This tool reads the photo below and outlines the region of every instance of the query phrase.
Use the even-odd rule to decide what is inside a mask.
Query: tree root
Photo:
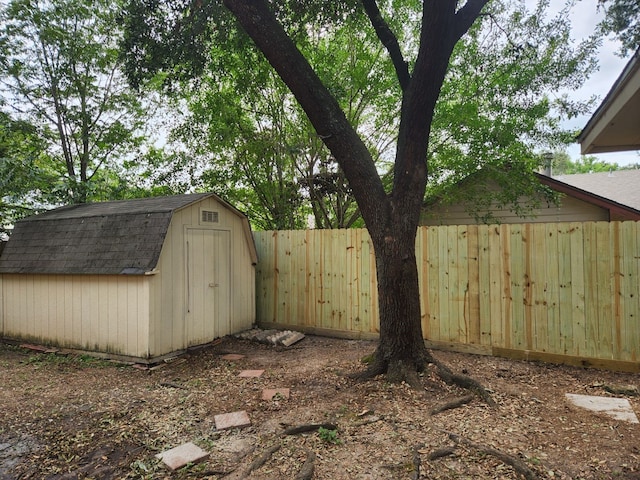
[[[449,438],[457,444],[463,444],[477,450],[482,453],[493,456],[504,463],[514,468],[515,471],[521,475],[527,480],[538,480],[539,478],[537,474],[533,471],[523,462],[515,457],[494,448],[481,445],[451,432],[447,432]]]
[[[420,476],[421,458],[419,450],[423,448],[425,444],[419,444],[413,447],[413,453],[412,461],[413,465],[413,471],[411,477],[412,480],[418,480]]]
[[[273,454],[281,448],[281,444],[275,444],[267,449],[254,459],[251,463],[244,471],[244,475],[249,475],[253,471],[258,469],[266,463],[270,459]]]
[[[428,455],[427,460],[431,461],[440,458],[455,454],[455,447],[448,446],[448,447],[441,448],[436,450],[432,452]]]
[[[462,388],[472,391],[488,404],[489,406],[493,407],[497,406],[495,402],[488,391],[476,380],[468,376],[454,373],[445,365],[434,359],[431,361],[436,365],[438,376],[446,383],[452,385],[456,385]]]
[[[383,362],[376,361],[374,356],[373,360],[364,371],[352,373],[346,376],[355,380],[364,381],[372,379],[379,375],[386,373],[387,369]]]
[[[308,450],[307,453],[307,457],[301,469],[296,476],[294,480],[311,480],[314,472],[316,455],[314,451]]]
[[[471,391],[481,398],[487,404],[493,408],[497,405],[486,388],[476,380],[468,376],[454,373],[448,367],[437,360],[427,351],[426,356],[418,361],[414,364],[399,360],[386,360],[382,359],[377,350],[373,354],[366,357],[368,366],[364,371],[351,374],[347,377],[360,381],[369,380],[379,375],[386,374],[389,382],[396,383],[404,382],[417,389],[422,389],[422,381],[418,373],[424,370],[425,363],[431,363],[435,365],[437,370],[436,373],[445,383],[458,386]]]
[[[226,475],[222,478],[229,480],[238,480],[243,479],[249,476],[251,472],[260,468],[268,461],[269,461],[272,455],[282,447],[279,443],[266,449],[259,455],[245,468],[241,470],[238,470],[239,465],[232,469],[227,471],[208,471],[203,473],[203,476],[210,475]]]
[[[417,389],[422,389],[421,381],[418,373],[424,370],[422,361],[416,366],[401,360],[383,360],[376,354],[370,356],[371,362],[367,368],[363,371],[348,375],[348,377],[360,381],[370,380],[379,375],[386,374],[388,381],[392,383],[400,383],[404,382]]]
[[[457,408],[461,406],[471,402],[475,397],[475,395],[468,395],[463,397],[455,399],[451,401],[441,405],[431,410],[431,415],[435,415],[444,411]]]

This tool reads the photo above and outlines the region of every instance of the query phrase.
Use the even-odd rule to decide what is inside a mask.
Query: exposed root
[[[457,408],[461,406],[471,402],[475,397],[475,395],[468,395],[463,397],[455,399],[439,406],[435,408],[431,411],[431,415],[435,415],[444,411]]]
[[[373,360],[364,371],[360,372],[353,373],[348,375],[348,377],[359,381],[363,381],[372,379],[379,375],[386,373],[387,367],[384,362],[376,361],[374,356]]]
[[[493,407],[497,406],[495,402],[488,391],[477,381],[469,376],[453,373],[448,367],[437,360],[433,359],[433,362],[436,366],[438,375],[442,380],[451,385],[455,385],[473,392],[485,401],[489,406]]]
[[[432,452],[428,455],[427,460],[431,461],[440,458],[452,455],[455,453],[455,447],[448,446],[448,447],[441,448],[436,450]]]
[[[224,471],[208,470],[210,471],[203,472],[201,476],[210,476],[214,475],[218,476],[223,475],[225,480],[238,480],[247,478],[253,471],[258,469],[268,462],[274,453],[280,449],[281,445],[278,443],[268,448],[253,460],[248,466],[243,469],[239,469],[239,465],[238,465],[230,470]],[[252,449],[247,451],[247,455],[254,450]],[[243,459],[240,457],[239,461]]]
[[[477,450],[482,453],[493,456],[504,463],[513,467],[515,471],[521,475],[527,480],[535,480],[539,479],[538,475],[533,471],[523,462],[515,457],[496,449],[475,443],[470,440],[453,433],[447,432],[450,439],[454,441],[457,444],[463,444]]]
[[[421,458],[419,450],[423,448],[425,444],[419,444],[413,447],[413,456],[412,460],[413,466],[413,471],[411,476],[412,480],[418,480],[420,477]]]
[[[253,471],[258,469],[266,463],[270,459],[273,454],[281,448],[281,444],[275,444],[267,449],[254,459],[248,467],[243,471],[244,475],[249,475]]]
[[[314,451],[308,450],[307,453],[307,457],[301,469],[296,476],[294,480],[311,480],[314,472],[316,455]]]
[[[399,359],[392,359],[384,358],[377,349],[373,354],[367,356],[362,360],[369,365],[363,372],[358,372],[349,376],[354,379],[362,381],[371,379],[379,375],[386,374],[386,379],[392,383],[400,383],[404,382],[417,389],[422,389],[421,381],[418,373],[424,370],[425,358],[415,362]]]
[[[426,350],[422,357],[414,361],[410,361],[399,359],[389,359],[380,354],[380,346],[374,353],[365,357],[364,361],[369,365],[364,371],[348,375],[351,378],[362,381],[371,379],[379,375],[386,374],[388,381],[392,383],[400,383],[404,382],[417,389],[422,389],[422,381],[419,374],[427,363],[433,363],[437,368],[437,375],[445,382],[472,391],[489,405],[493,407],[496,405],[489,392],[476,380],[468,376],[454,373],[448,367],[437,360]]]

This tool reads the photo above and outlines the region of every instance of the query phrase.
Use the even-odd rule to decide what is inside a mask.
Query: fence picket
[[[640,261],[640,222],[571,222],[554,224],[544,224],[420,227],[416,239],[416,253],[421,291],[422,328],[425,339],[437,344],[453,344],[467,350],[469,345],[500,353],[518,352],[528,359],[533,352],[579,364],[611,366],[613,360],[629,371],[640,371]],[[367,230],[362,229],[285,232],[254,232],[260,261],[256,268],[257,318],[259,322],[284,328],[298,328],[327,333],[338,332],[343,336],[370,337],[378,332],[377,284],[373,248]]]

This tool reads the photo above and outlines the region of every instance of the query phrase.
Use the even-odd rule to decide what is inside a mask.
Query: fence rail
[[[576,222],[566,223],[419,227],[416,246],[421,294],[422,327],[425,339],[435,345],[448,345],[456,349],[528,358],[639,371],[640,349],[640,222]],[[324,230],[255,232],[259,261],[257,268],[257,319],[262,324],[313,331],[324,331],[347,337],[374,337],[378,331],[377,288],[373,247],[366,229]]]

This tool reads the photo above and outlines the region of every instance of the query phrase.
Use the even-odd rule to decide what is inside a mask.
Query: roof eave
[[[581,145],[581,154],[602,153],[633,150],[640,148],[635,139],[630,142],[620,142],[613,144],[601,141],[611,128],[617,126],[616,117],[624,106],[619,100],[623,92],[636,103],[640,97],[640,88],[636,85],[640,84],[640,48],[638,48],[614,83],[610,90],[578,136],[576,141]],[[628,89],[633,89],[632,93]]]

